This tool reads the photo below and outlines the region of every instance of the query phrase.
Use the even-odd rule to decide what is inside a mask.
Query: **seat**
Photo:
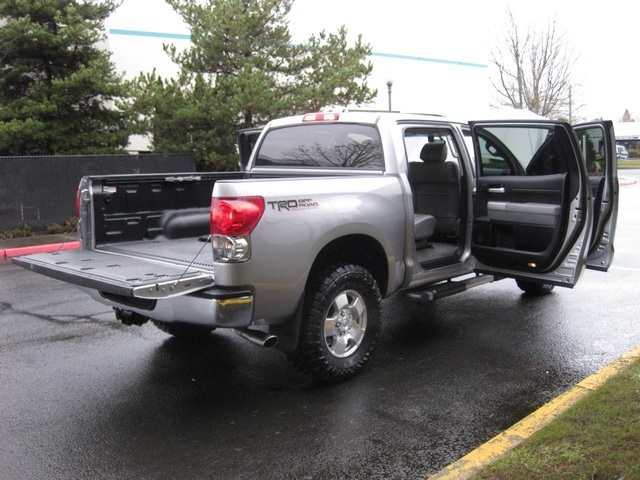
[[[414,237],[417,249],[429,247],[430,245],[430,240],[434,233],[435,227],[435,219],[432,215],[414,214]]]
[[[419,215],[429,215],[435,218],[434,234],[442,239],[447,238],[457,237],[459,232],[460,204],[461,195],[460,190],[460,171],[457,162],[446,161],[448,152],[446,143],[442,141],[425,143],[420,153],[421,162],[410,162],[408,175],[412,191],[414,206],[414,212]]]

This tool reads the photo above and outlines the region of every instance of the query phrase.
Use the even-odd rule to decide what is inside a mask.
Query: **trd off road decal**
[[[283,210],[290,211],[305,210],[318,208],[319,204],[311,199],[307,198],[308,199],[294,199],[286,200],[270,201],[266,203],[271,206],[272,210],[283,211]]]

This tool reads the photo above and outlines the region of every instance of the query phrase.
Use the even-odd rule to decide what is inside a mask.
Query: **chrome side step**
[[[448,281],[428,286],[423,289],[410,291],[405,294],[407,297],[420,302],[428,302],[460,293],[462,293],[473,288],[496,281],[502,278],[491,275],[477,275],[476,277],[458,281]]]

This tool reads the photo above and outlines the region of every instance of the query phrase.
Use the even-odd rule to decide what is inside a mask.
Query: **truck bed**
[[[102,296],[118,296],[119,301],[144,308],[145,302],[181,295],[214,286],[213,257],[210,243],[206,241],[209,233],[211,194],[215,181],[222,179],[240,179],[247,175],[243,172],[209,172],[177,175],[156,174],[93,176],[83,178],[80,188],[80,204],[84,212],[84,222],[80,225],[83,238],[83,250],[37,254],[14,259],[14,263],[36,272],[82,287],[99,291]]]
[[[171,239],[171,243],[182,246],[177,240],[195,238],[197,244],[197,238],[209,234],[209,216],[213,187],[216,181],[222,179],[240,179],[246,175],[242,172],[208,172],[181,176],[161,175],[122,175],[85,177],[84,188],[91,193],[87,207],[91,215],[88,219],[92,224],[91,228],[93,237],[91,245],[84,245],[85,249],[98,249],[116,244],[144,243],[147,250],[154,251],[160,247],[146,243],[146,241]],[[193,247],[189,251],[197,251],[199,247]]]
[[[213,269],[213,257],[211,249],[211,243],[206,241],[206,236],[182,238],[168,240],[164,239],[160,240],[148,240],[102,245],[95,251],[101,251],[113,254],[131,256],[138,258],[142,258],[187,266],[192,265],[193,267],[205,269]]]

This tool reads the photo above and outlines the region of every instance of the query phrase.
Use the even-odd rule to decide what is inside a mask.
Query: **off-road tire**
[[[377,339],[381,325],[381,296],[376,281],[369,271],[358,265],[340,263],[324,268],[310,280],[306,290],[300,336],[297,349],[288,356],[292,364],[307,374],[322,380],[334,382],[344,380],[357,374],[368,361]]]
[[[549,293],[554,289],[554,285],[550,284],[532,282],[530,281],[516,280],[517,285],[520,289],[526,293],[533,295],[545,295]]]
[[[182,323],[173,323],[155,320],[151,320],[154,325],[159,329],[164,332],[177,338],[192,339],[202,338],[208,336],[216,328],[213,328],[197,325]]]

